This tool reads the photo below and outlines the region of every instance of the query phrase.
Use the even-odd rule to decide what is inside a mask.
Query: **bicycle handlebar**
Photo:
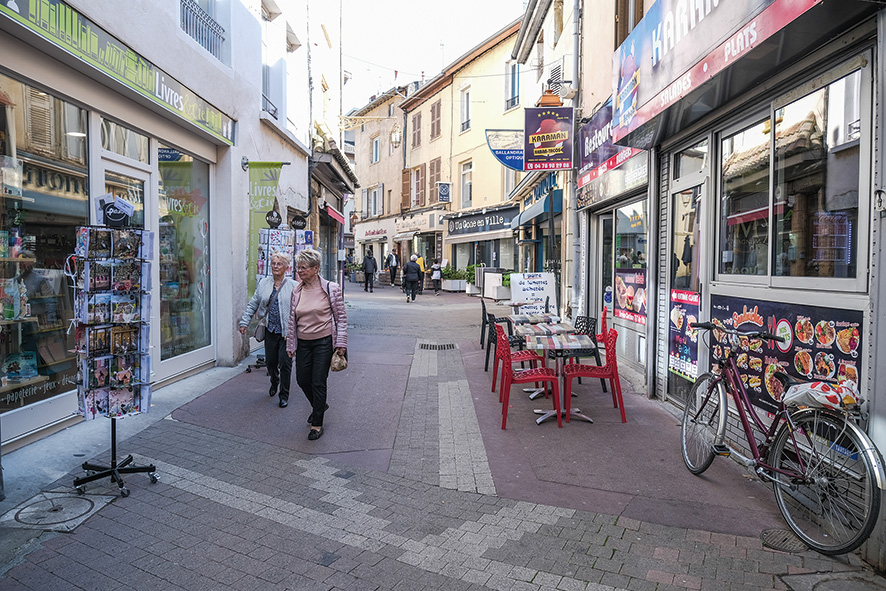
[[[746,331],[744,332],[722,326],[709,322],[695,322],[688,325],[692,328],[711,330],[720,330],[729,334],[754,338],[760,338],[766,340],[774,340],[778,342],[784,342],[786,338],[761,331]]]

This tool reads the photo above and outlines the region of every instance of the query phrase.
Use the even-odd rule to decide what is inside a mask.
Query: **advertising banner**
[[[572,107],[549,107],[545,108],[525,108],[525,116],[524,171],[555,170],[568,170],[572,168],[573,121],[574,111]]]
[[[509,168],[519,171],[524,171],[524,130],[517,130],[486,129],[486,134],[487,144],[490,150],[498,161],[503,165]]]
[[[0,15],[5,15],[84,62],[192,124],[200,128],[229,145],[234,145],[234,121],[162,70],[152,64],[116,38],[61,0],[18,0],[0,3]]]
[[[669,352],[668,371],[694,382],[698,375],[698,330],[690,328],[690,324],[698,322],[700,293],[673,289],[670,294],[669,323]]]
[[[616,143],[741,58],[757,45],[775,34],[822,0],[731,0],[727,2],[687,2],[683,0],[657,0],[613,56],[613,138]]]
[[[632,268],[622,269],[616,268],[615,273],[614,308],[613,313],[615,317],[624,319],[645,326],[647,322],[647,304],[646,283],[647,269],[637,269]]]
[[[785,343],[742,338],[736,343],[731,342],[724,333],[713,332],[710,340],[712,360],[726,348],[738,345],[732,350],[741,373],[741,378],[752,402],[764,410],[774,412],[782,392],[781,383],[770,376],[776,371],[781,371],[803,382],[822,381],[837,383],[850,379],[859,384],[863,365],[861,357],[863,312],[831,308],[769,302],[714,295],[712,299],[711,317],[721,320],[726,326],[742,331],[763,330],[785,338]]]
[[[264,266],[267,254],[261,247],[260,230],[268,226],[265,217],[268,212],[273,210],[278,190],[279,177],[283,162],[249,162],[249,243],[247,283],[249,297],[254,293],[257,281],[256,276],[265,274]]]

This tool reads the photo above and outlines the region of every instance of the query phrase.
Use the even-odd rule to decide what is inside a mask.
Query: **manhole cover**
[[[55,525],[79,518],[89,513],[95,505],[90,499],[82,497],[56,497],[35,502],[19,510],[15,515],[15,520],[23,525],[44,526],[50,526]]]
[[[787,530],[779,529],[769,529],[763,531],[761,535],[761,539],[765,547],[771,548],[777,550],[790,553],[802,552],[809,549],[795,534]]]

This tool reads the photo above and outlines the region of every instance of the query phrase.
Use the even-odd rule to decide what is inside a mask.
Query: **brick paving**
[[[381,324],[390,335],[408,325],[427,326],[427,318],[436,317],[435,339],[418,333],[388,471],[368,470],[166,416],[126,441],[126,449],[138,450],[137,463],[155,463],[161,478],[155,485],[139,474],[126,478],[131,495],[108,504],[70,534],[37,532],[0,570],[2,591],[87,589],[99,591],[206,590],[512,590],[551,591],[788,590],[790,575],[862,570],[864,564],[854,555],[833,559],[810,552],[787,554],[764,549],[758,538],[661,525],[650,522],[497,496],[459,347],[427,348],[461,342],[479,332],[479,325],[451,320],[474,309],[451,294],[435,299],[448,301],[443,311],[425,296],[417,304],[382,307],[369,298],[400,291],[377,289],[375,294],[351,296],[349,311],[355,328]],[[58,489],[70,488],[70,476],[46,486]],[[107,492],[110,483],[94,484],[95,492]]]

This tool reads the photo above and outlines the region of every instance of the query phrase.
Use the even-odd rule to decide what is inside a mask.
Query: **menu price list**
[[[671,290],[670,299],[669,328],[669,371],[694,382],[698,375],[698,330],[690,326],[698,321],[700,295],[696,292],[692,292],[680,290]]]

